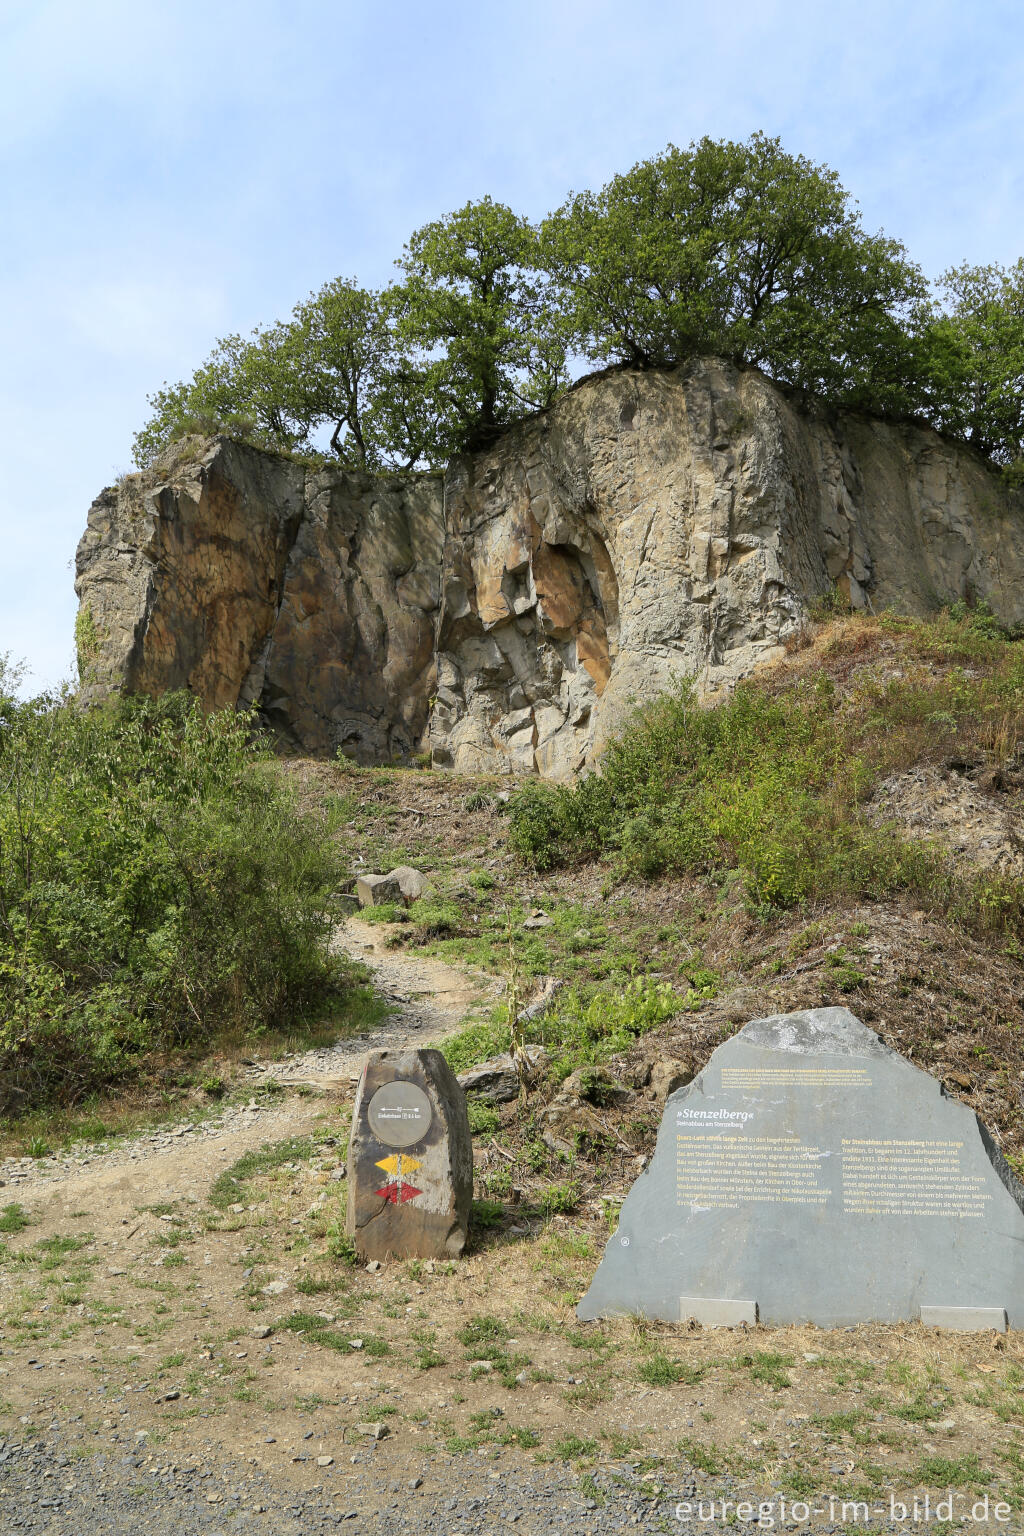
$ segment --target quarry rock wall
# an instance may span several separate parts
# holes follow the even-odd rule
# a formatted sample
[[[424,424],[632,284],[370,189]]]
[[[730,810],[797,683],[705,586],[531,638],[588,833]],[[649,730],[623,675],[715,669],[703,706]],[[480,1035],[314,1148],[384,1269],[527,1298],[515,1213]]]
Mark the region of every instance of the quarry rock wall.
[[[509,430],[492,447],[454,462],[445,475],[369,475],[303,465],[223,439],[186,441],[149,470],[101,493],[78,551],[83,694],[191,688],[210,708],[253,703],[288,747],[314,753],[344,752],[362,762],[401,761],[428,747],[437,767],[568,777],[594,759],[634,706],[688,675],[710,699],[773,657],[807,622],[811,606],[836,588],[853,607],[923,616],[957,599],[986,600],[1003,623],[1024,625],[1024,505],[976,454],[927,430],[802,403],[754,370],[706,358],[671,372],[616,370],[583,381],[548,410]]]

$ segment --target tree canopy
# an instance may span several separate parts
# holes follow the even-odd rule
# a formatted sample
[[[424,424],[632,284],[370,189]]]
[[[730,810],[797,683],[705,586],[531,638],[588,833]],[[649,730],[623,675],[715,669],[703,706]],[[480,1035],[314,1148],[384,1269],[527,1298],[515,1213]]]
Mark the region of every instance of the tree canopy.
[[[487,196],[413,232],[396,264],[401,276],[381,292],[361,288],[354,279],[336,278],[295,307],[289,320],[221,340],[189,381],[161,388],[150,397],[152,416],[135,438],[135,460],[143,466],[186,430],[222,430],[286,452],[327,452],[346,465],[373,470],[438,466],[550,402],[588,365],[674,366],[697,354],[722,354],[829,402],[928,421],[1005,465],[1024,459],[1024,264],[952,268],[933,289],[897,239],[865,230],[858,210],[833,170],[786,151],[778,140],[758,133],[743,143],[705,139],[640,162],[599,191],[570,194],[563,206],[536,224]]]
[[[985,454],[1005,464],[1024,461],[1024,257],[1008,269],[997,265],[972,266],[965,264],[945,272],[938,283],[946,309],[936,306],[929,318],[927,356],[930,416],[941,429],[967,440]]]
[[[642,366],[674,365],[695,353],[715,353],[756,364],[783,381],[835,399],[904,404],[892,387],[906,371],[907,320],[926,295],[926,281],[896,240],[866,234],[835,172],[783,151],[779,141],[756,133],[745,145],[704,139],[684,152],[674,147],[615,178],[601,192],[576,194],[542,225],[543,260],[558,283],[559,299],[574,343],[593,361],[619,360]]]
[[[394,295],[398,334],[427,357],[427,387],[445,401],[459,427],[460,445],[485,440],[526,410],[550,404],[565,380],[565,349],[557,333],[554,313],[545,300],[545,285],[539,265],[536,231],[505,205],[484,198],[418,230],[410,239],[398,264],[406,278]]]

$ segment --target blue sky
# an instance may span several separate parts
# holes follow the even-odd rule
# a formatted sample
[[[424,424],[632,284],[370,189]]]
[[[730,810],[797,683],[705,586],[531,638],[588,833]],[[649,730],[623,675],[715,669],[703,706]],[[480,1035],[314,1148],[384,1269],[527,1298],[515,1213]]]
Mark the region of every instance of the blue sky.
[[[301,296],[339,273],[382,284],[411,229],[486,192],[533,217],[666,146],[702,136],[743,138],[756,129],[780,135],[786,147],[832,165],[861,206],[866,225],[899,236],[931,276],[958,260],[1009,262],[1024,254],[1024,8],[1020,0],[732,0],[728,5],[686,0],[526,0],[358,4],[345,0],[0,0],[0,651],[28,662],[33,689],[72,675],[73,555],[93,496],[129,465],[132,433],[145,417],[147,391],[191,373],[218,336],[284,316]]]

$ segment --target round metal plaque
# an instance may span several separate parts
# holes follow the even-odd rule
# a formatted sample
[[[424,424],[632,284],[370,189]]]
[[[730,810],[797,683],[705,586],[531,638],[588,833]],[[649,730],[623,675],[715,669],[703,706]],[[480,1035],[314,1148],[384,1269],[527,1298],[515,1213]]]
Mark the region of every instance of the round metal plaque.
[[[414,1082],[395,1080],[380,1087],[372,1096],[367,1112],[370,1128],[379,1141],[388,1146],[405,1147],[416,1143],[426,1135],[432,1123],[433,1111],[427,1094]]]

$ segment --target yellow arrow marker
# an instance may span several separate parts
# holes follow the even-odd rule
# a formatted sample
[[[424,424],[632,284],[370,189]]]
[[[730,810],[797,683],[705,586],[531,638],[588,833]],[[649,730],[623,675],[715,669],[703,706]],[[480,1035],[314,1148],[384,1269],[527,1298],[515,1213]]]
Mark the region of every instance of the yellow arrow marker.
[[[419,1161],[405,1154],[391,1155],[375,1164],[389,1174],[404,1177],[410,1174],[421,1166]]]

